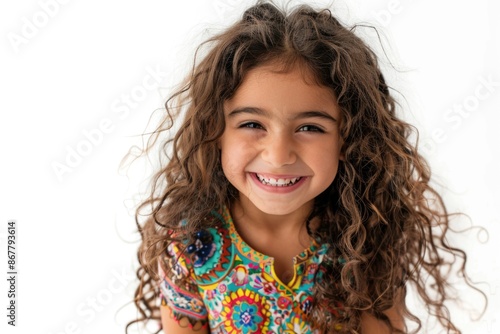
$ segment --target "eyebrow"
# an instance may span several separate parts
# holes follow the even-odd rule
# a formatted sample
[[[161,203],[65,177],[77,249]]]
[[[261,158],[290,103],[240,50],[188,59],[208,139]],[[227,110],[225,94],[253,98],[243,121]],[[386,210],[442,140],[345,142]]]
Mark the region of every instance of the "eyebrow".
[[[332,122],[337,122],[337,120],[327,112],[318,110],[311,110],[307,111],[304,111],[293,114],[295,115],[290,119],[295,120],[310,118],[320,118],[328,120]],[[240,107],[242,108],[237,108],[228,113],[228,117],[233,117],[239,114],[249,114],[263,116],[271,119],[271,113],[267,110],[255,107]]]

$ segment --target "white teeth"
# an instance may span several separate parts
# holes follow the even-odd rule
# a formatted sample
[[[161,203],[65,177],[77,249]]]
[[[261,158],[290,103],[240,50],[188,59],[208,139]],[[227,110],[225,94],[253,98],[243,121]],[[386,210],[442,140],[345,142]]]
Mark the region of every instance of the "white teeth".
[[[278,178],[280,179],[271,178],[267,178],[261,175],[257,174],[256,174],[259,180],[262,183],[266,185],[274,186],[279,187],[283,187],[290,186],[294,184],[299,180],[300,180],[300,177],[299,177],[288,179]]]

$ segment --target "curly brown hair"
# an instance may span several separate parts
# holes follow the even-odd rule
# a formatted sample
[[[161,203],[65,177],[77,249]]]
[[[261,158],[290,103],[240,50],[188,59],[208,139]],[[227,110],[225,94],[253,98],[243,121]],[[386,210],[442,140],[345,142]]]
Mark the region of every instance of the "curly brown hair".
[[[336,324],[341,323],[341,333],[359,333],[361,314],[366,311],[386,323],[396,332],[384,312],[393,306],[398,298],[403,299],[401,313],[407,319],[416,322],[415,333],[421,329],[421,322],[408,308],[404,300],[408,284],[413,286],[424,303],[428,313],[436,317],[446,332],[460,332],[452,321],[445,301],[450,299],[449,275],[461,276],[474,290],[465,272],[466,254],[460,249],[449,245],[446,239],[451,216],[447,211],[442,198],[430,185],[430,169],[409,138],[419,138],[416,129],[396,116],[396,104],[380,70],[375,53],[354,32],[356,27],[346,28],[327,10],[316,10],[304,4],[286,12],[268,1],[258,1],[256,5],[246,10],[239,21],[202,45],[210,48],[199,64],[195,61],[192,72],[183,85],[166,103],[166,115],[152,135],[143,153],[147,152],[161,142],[161,155],[166,163],[154,176],[150,197],[139,206],[136,213],[136,221],[143,240],[137,255],[141,265],[137,272],[140,283],[135,295],[135,303],[142,316],[130,324],[159,318],[158,291],[158,260],[170,243],[190,238],[194,232],[211,224],[210,216],[214,207],[229,206],[239,194],[223,175],[217,143],[225,128],[223,102],[233,96],[249,70],[276,60],[283,64],[285,71],[298,62],[313,73],[318,84],[333,88],[342,114],[340,131],[345,159],[340,164],[337,176],[331,185],[315,199],[314,214],[322,222],[312,235],[331,245],[323,263],[324,278],[313,288],[317,302],[312,315],[314,325],[322,332],[338,332]],[[184,118],[173,138],[160,139],[173,127],[174,121],[182,114]],[[337,308],[340,303],[343,310],[337,318],[326,317],[324,310]],[[150,208],[143,223],[139,219],[146,208]],[[189,222],[181,228],[178,223],[183,220]]]

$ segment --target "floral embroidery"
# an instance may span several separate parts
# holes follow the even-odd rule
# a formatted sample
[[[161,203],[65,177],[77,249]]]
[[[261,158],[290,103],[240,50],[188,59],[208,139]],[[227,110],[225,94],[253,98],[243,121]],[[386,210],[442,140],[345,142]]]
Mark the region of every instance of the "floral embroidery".
[[[238,286],[242,286],[247,284],[249,282],[248,271],[243,265],[238,265],[238,266],[234,268],[234,272],[231,279],[234,284]]]
[[[304,321],[297,317],[293,319],[293,321],[286,324],[286,329],[283,334],[295,334],[308,333],[310,332],[308,326]]]
[[[194,243],[189,245],[187,248],[187,252],[190,254],[194,254],[194,267],[199,267],[203,266],[214,253],[216,249],[216,245],[213,242],[213,238],[211,234],[204,230],[196,232],[195,237],[196,239]]]
[[[312,308],[312,298],[313,297],[309,296],[302,302],[301,306],[301,310],[306,314],[309,314]]]
[[[278,299],[277,304],[279,308],[284,309],[288,309],[291,304],[291,300],[285,297],[281,296]]]
[[[232,293],[224,299],[223,312],[222,310],[221,315],[225,320],[224,325],[228,333],[253,333],[257,331],[262,332],[268,324],[269,312],[269,307],[266,303],[264,298],[252,291],[240,289]]]
[[[253,249],[241,239],[233,225],[232,219],[226,207],[219,212],[213,211],[213,217],[220,223],[215,223],[210,228],[198,232],[194,237],[195,241],[186,247],[186,252],[182,253],[178,247],[169,247],[169,252],[172,256],[163,258],[171,273],[160,283],[163,297],[162,303],[167,304],[177,312],[194,319],[203,319],[209,323],[210,332],[215,334],[238,333],[264,333],[269,334],[316,333],[309,323],[310,310],[315,302],[312,295],[312,288],[316,280],[321,278],[320,266],[329,246],[319,244],[315,239],[309,247],[294,258],[295,280],[284,285],[274,274],[272,258]],[[332,310],[331,316],[339,315],[339,310]]]
[[[255,279],[255,288],[256,288],[263,291],[266,295],[271,295],[275,293],[277,291],[276,288],[273,283],[268,281],[264,281],[260,276],[256,276]]]

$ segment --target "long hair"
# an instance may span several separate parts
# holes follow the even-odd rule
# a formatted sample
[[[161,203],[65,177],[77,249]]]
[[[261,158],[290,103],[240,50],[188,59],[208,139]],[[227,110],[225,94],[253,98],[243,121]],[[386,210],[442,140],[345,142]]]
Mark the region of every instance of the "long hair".
[[[361,313],[366,312],[392,326],[383,312],[400,302],[404,318],[416,322],[416,333],[421,327],[421,322],[408,308],[404,300],[408,286],[412,284],[428,310],[447,332],[460,332],[453,323],[445,302],[451,298],[448,276],[454,273],[468,281],[465,271],[466,255],[462,250],[449,245],[446,240],[450,219],[442,198],[430,185],[430,169],[409,138],[418,137],[416,130],[396,116],[396,104],[380,70],[375,53],[354,33],[355,28],[346,28],[327,9],[318,11],[306,5],[298,6],[287,12],[265,0],[246,10],[239,21],[204,44],[209,50],[200,62],[195,62],[192,71],[181,88],[166,103],[165,117],[151,137],[145,151],[160,143],[160,135],[169,130],[181,114],[184,118],[175,136],[162,142],[161,151],[167,162],[154,176],[150,197],[137,208],[136,221],[143,240],[138,252],[140,267],[137,273],[140,283],[134,301],[141,315],[135,322],[159,319],[157,262],[170,243],[189,238],[194,232],[211,224],[210,213],[214,208],[231,204],[239,194],[223,175],[217,143],[225,128],[223,102],[233,96],[249,70],[270,62],[282,64],[285,72],[298,62],[313,74],[317,84],[332,88],[341,109],[340,131],[345,159],[340,164],[337,176],[331,185],[315,199],[314,214],[322,222],[312,235],[331,245],[320,268],[324,274],[314,287],[315,302],[311,322],[322,332],[359,333]],[[140,222],[141,213],[147,208],[151,208],[144,222]],[[181,227],[179,221],[188,222]]]

